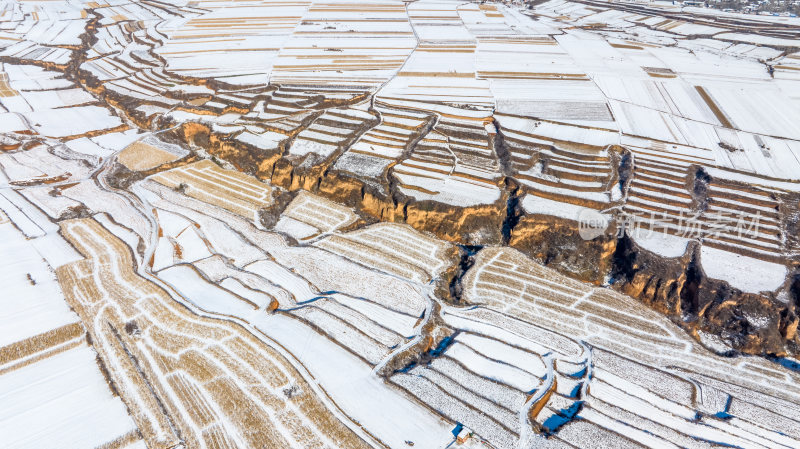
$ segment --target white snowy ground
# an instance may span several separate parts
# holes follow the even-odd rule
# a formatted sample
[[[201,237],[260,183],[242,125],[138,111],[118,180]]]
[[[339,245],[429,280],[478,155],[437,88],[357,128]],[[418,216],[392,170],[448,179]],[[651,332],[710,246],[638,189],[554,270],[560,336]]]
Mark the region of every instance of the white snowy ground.
[[[24,367],[0,375],[0,402],[4,405],[0,410],[0,440],[5,448],[88,448],[101,446],[129,433],[138,431],[120,398],[112,394],[95,361],[96,354],[86,343]]]

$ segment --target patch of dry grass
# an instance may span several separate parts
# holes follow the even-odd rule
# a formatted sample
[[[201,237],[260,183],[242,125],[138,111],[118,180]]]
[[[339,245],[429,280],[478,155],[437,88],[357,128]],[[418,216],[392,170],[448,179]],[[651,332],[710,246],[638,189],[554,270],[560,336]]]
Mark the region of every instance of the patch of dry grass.
[[[144,171],[152,169],[164,164],[175,161],[180,157],[177,155],[142,142],[134,142],[123,150],[118,156],[118,161],[130,170],[137,171]]]

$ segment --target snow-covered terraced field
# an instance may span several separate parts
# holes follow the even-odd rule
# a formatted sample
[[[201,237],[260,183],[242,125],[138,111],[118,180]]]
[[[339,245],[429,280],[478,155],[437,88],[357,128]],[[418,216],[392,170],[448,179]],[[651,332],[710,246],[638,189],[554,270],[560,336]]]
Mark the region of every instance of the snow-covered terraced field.
[[[501,175],[498,159],[492,147],[495,133],[493,125],[482,120],[463,118],[455,119],[441,118],[434,127],[414,148],[408,158],[393,167],[391,173],[396,180],[400,191],[421,201],[430,200],[462,207],[483,204],[491,204],[500,198],[501,193],[497,184]]]
[[[201,1],[191,5],[192,10],[198,13],[167,21],[158,31],[164,44],[154,53],[166,61],[166,68],[172,73],[182,76],[212,78],[236,85],[266,83],[269,79],[279,51],[301,20],[310,3],[306,1],[287,2],[277,1],[266,1],[238,2],[236,7],[229,7],[222,1]],[[213,55],[214,64],[209,64],[208,55]]]
[[[302,190],[284,210],[280,218],[275,225],[274,229],[287,234],[298,240],[305,241],[317,238],[353,224],[358,218],[352,210],[324,198]]]
[[[260,182],[237,171],[224,169],[210,161],[205,160],[154,175],[154,180],[168,187],[176,189],[184,189],[189,196],[209,203],[218,205],[237,214],[250,218],[254,217],[258,209],[271,203],[271,187]]]
[[[361,87],[370,87],[382,84],[391,78],[402,65],[416,44],[404,3],[399,1],[365,1],[359,2],[337,1],[313,1],[305,11],[301,21],[283,45],[273,66],[271,82],[282,84],[320,86],[331,85],[343,85]]]
[[[422,234],[405,225],[382,223],[347,233],[329,236],[315,243],[316,247],[322,248],[366,266],[376,268],[407,279],[423,283],[431,281],[441,274],[453,262],[454,252],[452,246]]]
[[[485,249],[464,281],[466,298],[480,307],[446,312],[445,321],[450,313],[456,318],[451,325],[467,332],[483,331],[493,338],[495,332],[511,343],[536,334],[524,330],[526,326],[554,331],[572,341],[572,353],[585,350],[579,358],[569,353],[570,348],[563,339],[536,339],[538,354],[554,357],[555,377],[547,392],[536,396],[529,417],[550,433],[564,425],[564,431],[583,420],[605,429],[610,438],[630,438],[632,445],[651,447],[704,447],[709,443],[745,447],[791,447],[797,431],[789,423],[798,414],[795,373],[779,375],[758,359],[736,362],[713,355],[689,339],[675,326],[658,319],[652,311],[622,295],[576,283],[533,262],[511,249]],[[783,405],[773,411],[777,415],[774,422],[753,414],[737,415],[730,413],[730,400],[746,389],[748,395],[739,399],[751,407],[777,400]],[[558,431],[555,437],[576,445],[573,432]],[[491,353],[512,355],[511,350]],[[718,379],[712,384],[705,384],[707,378]],[[508,330],[517,335],[509,340]],[[506,324],[509,320],[517,323],[512,327]]]
[[[329,159],[347,147],[374,118],[365,108],[354,108],[328,109],[295,137],[288,154],[291,158],[295,158],[311,165],[316,165],[315,161]]]
[[[594,0],[550,0],[525,3],[435,0],[159,1],[10,0],[0,4],[0,371],[0,447],[100,449],[289,448],[471,449],[596,448],[800,448],[800,127],[800,20],[669,4]]]
[[[112,379],[126,394],[133,417],[153,439],[147,442],[157,447],[168,447],[181,439],[196,447],[231,447],[266,443],[279,447],[306,447],[316,445],[335,447],[364,445],[363,441],[340,423],[319,402],[301,376],[283,357],[266,343],[234,323],[197,316],[188,309],[171,301],[166,291],[131,271],[129,257],[123,244],[94,220],[64,222],[63,232],[87,259],[62,267],[58,273],[67,291],[67,301],[87,323],[96,323],[88,329],[97,350],[110,360],[107,368]],[[266,422],[253,418],[258,415],[276,417]],[[101,272],[99,280],[92,275]]]
[[[394,164],[425,131],[425,128],[431,124],[432,116],[423,112],[385,107],[376,101],[375,111],[379,114],[381,122],[367,131],[336,161],[335,168],[367,179],[377,178],[383,179],[388,168]]]

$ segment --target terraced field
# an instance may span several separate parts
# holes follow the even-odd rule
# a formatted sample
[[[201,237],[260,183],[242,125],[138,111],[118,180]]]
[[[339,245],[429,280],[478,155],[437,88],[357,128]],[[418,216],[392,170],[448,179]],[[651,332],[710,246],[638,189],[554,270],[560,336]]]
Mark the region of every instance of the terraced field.
[[[124,245],[95,221],[88,219],[62,223],[62,232],[86,259],[59,268],[58,275],[65,290],[66,300],[85,322],[96,324],[88,328],[94,347],[104,359],[111,381],[123,391],[132,416],[153,447],[171,447],[180,441],[193,447],[232,447],[269,444],[273,447],[357,447],[366,445],[360,438],[337,420],[314,395],[311,388],[282,355],[236,324],[199,316],[180,304],[166,301],[166,292],[153,283],[139,277],[131,269],[131,263]],[[280,389],[290,391],[280,396]],[[256,416],[270,417],[264,421]]]
[[[211,161],[205,160],[154,175],[154,180],[170,188],[183,190],[191,197],[201,199],[211,204],[216,204],[230,211],[249,218],[253,218],[258,210],[271,203],[271,188],[260,183],[236,171],[222,169]]]
[[[10,0],[0,6],[0,318],[0,448],[262,448],[791,448],[800,447],[800,127],[800,21],[795,18],[736,14],[666,3],[553,0],[524,4],[417,0],[114,2]]]

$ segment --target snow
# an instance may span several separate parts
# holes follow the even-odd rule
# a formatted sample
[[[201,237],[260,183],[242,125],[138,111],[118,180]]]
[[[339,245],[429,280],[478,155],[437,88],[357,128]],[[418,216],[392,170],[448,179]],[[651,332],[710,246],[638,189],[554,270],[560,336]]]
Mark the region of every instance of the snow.
[[[590,392],[592,396],[640,416],[645,416],[668,427],[674,428],[685,434],[721,443],[722,445],[755,447],[764,448],[770,446],[762,446],[748,439],[742,438],[727,432],[718,430],[701,423],[692,422],[696,415],[696,411],[678,405],[665,400],[628,382],[621,378],[605,373],[611,383],[606,383],[606,379],[593,383]]]
[[[390,447],[402,447],[408,439],[423,447],[445,447],[452,439],[450,432],[452,424],[444,421],[428,409],[409,399],[374,375],[369,365],[329,339],[297,320],[285,315],[267,315],[263,313],[255,313],[240,300],[231,301],[232,295],[199,280],[191,268],[178,266],[161,271],[158,275],[177,287],[188,301],[208,311],[227,316],[233,315],[247,320],[260,332],[300,360],[305,368],[344,413]]]
[[[160,215],[169,212],[173,214],[164,216],[182,218],[191,217],[204,235],[206,240],[216,253],[229,255],[231,263],[237,266],[242,266],[263,258],[264,254],[261,250],[241,236],[236,230],[232,228],[226,220],[215,218],[199,213],[192,209],[175,203],[180,202],[187,206],[198,200],[185,197],[172,190],[146,180],[143,184],[139,184],[134,187],[141,195],[147,197],[149,202],[160,209]],[[180,232],[189,221],[180,221],[178,225],[174,227],[174,232]],[[146,189],[139,187],[143,185]]]
[[[522,118],[498,114],[496,117],[502,130],[509,132],[512,136],[517,137],[513,131],[525,132],[534,135],[536,140],[541,140],[554,143],[566,142],[600,148],[619,143],[619,133],[612,129],[588,128],[558,123],[543,121],[531,118]],[[571,121],[581,124],[599,124],[599,117],[586,117],[588,120],[574,120],[573,116]],[[591,107],[584,104],[576,106],[581,112]],[[601,110],[608,110],[605,103],[598,106]],[[531,140],[531,137],[521,136],[525,140]],[[571,118],[567,115],[561,118]],[[563,110],[561,114],[568,114]],[[602,126],[609,126],[605,122]],[[562,102],[557,103],[563,106]]]
[[[133,129],[121,132],[107,133],[89,139],[107,151],[115,152],[120,151],[142,136],[137,129]]]
[[[613,396],[628,396],[639,399],[636,401],[631,401],[630,406],[637,407],[642,402],[648,402],[652,408],[660,409],[672,415],[676,418],[682,418],[688,420],[694,419],[696,415],[696,411],[691,408],[681,404],[668,400],[641,386],[632,382],[626,378],[611,372],[596,367],[593,371],[593,375],[602,381],[602,383],[597,383],[597,387],[599,395],[607,394]],[[641,416],[647,416],[647,412],[640,410],[637,414]]]
[[[497,404],[510,410],[519,410],[524,406],[527,394],[510,387],[476,375],[451,358],[445,357],[438,357],[432,361],[429,367],[434,370],[452,379],[459,384],[470,390],[475,392]]]
[[[65,137],[79,135],[92,131],[110,129],[120,126],[122,122],[118,117],[111,115],[108,109],[96,106],[80,106],[71,108],[39,110],[23,114],[37,132],[48,137]]]
[[[157,210],[157,214],[159,225],[162,229],[163,233],[168,236],[175,237],[192,225],[189,219],[184,216],[168,211]]]
[[[671,258],[681,257],[685,252],[689,239],[665,233],[639,228],[633,234],[633,238],[637,245],[644,249],[664,257]]]
[[[360,298],[356,298],[346,295],[336,294],[331,296],[335,301],[363,314],[365,316],[378,323],[382,326],[406,337],[410,336],[414,333],[414,329],[419,317],[408,315],[393,311],[367,299]]]
[[[16,192],[6,189],[0,190],[0,210],[4,211],[6,216],[29,238],[41,237],[46,234],[45,230],[37,224],[37,222],[52,225],[46,217],[42,221],[34,219],[43,217],[43,214],[34,208]]]
[[[73,106],[90,103],[94,103],[95,99],[89,93],[79,88],[73,88],[64,90],[50,91],[24,91],[20,94],[27,102],[33,110],[39,110],[50,109]],[[27,112],[25,111],[16,111],[19,112]]]
[[[598,412],[592,408],[584,407],[580,412],[579,416],[602,427],[607,428],[621,435],[627,436],[642,444],[652,447],[678,449],[679,446],[653,435],[649,432],[641,430]]]
[[[153,254],[151,270],[159,271],[175,264],[174,247],[171,241],[166,237],[159,237]]]
[[[789,97],[786,92],[774,85],[763,83],[739,83],[732,85],[717,82],[703,87],[737,129],[769,136],[782,137],[795,140],[800,139],[800,132],[795,125],[800,120],[800,105]]]
[[[33,65],[19,65],[5,64],[5,70],[9,75],[11,87],[17,90],[38,90],[61,89],[73,87],[72,83],[64,77],[61,73],[47,70]]]
[[[203,310],[212,313],[237,316],[251,319],[254,307],[246,302],[227,291],[206,281],[194,268],[184,265],[177,265],[158,272],[158,277],[168,283],[179,292],[179,294]]]
[[[247,267],[248,270],[256,272],[294,292],[298,300],[308,299],[317,295],[318,291],[336,291],[356,297],[368,298],[391,310],[414,316],[420,316],[427,305],[427,301],[419,286],[403,280],[398,277],[382,273],[376,270],[365,270],[362,265],[355,264],[334,254],[312,247],[300,247],[272,253],[277,262],[312,282],[319,290],[310,292],[301,285],[295,286],[290,284],[284,285],[283,281],[289,273],[286,268],[279,268],[285,274],[269,276],[270,272],[258,272],[250,268],[259,264],[262,268],[275,264],[268,261],[257,263]],[[376,290],[374,286],[381,286],[381,290]],[[303,295],[311,295],[303,299]]]
[[[299,240],[304,240],[322,233],[327,234],[355,222],[357,218],[352,209],[343,206],[307,191],[302,190],[284,210],[282,215],[275,227],[276,230],[284,232]]]
[[[127,227],[147,241],[150,233],[150,223],[134,208],[121,196],[104,190],[99,187],[91,180],[86,180],[76,185],[62,190],[62,195],[72,198],[82,203],[91,210],[96,213],[105,212],[118,223],[123,223]]]
[[[242,284],[242,282],[234,278],[225,278],[218,284],[223,288],[235,294],[247,299],[255,304],[260,308],[266,308],[271,303],[271,298],[263,293],[252,289]]]
[[[94,352],[87,345],[81,345],[22,368],[0,375],[0,401],[4,404],[0,411],[0,440],[7,449],[58,447],[71,447],[75,448],[98,447],[137,429],[120,398],[112,394],[97,366]]]
[[[463,311],[453,308],[446,308],[442,315],[446,323],[451,326],[480,335],[486,335],[537,354],[545,354],[554,350],[565,358],[572,358],[581,357],[583,350],[579,345],[570,339],[534,325],[515,320],[509,316],[487,310],[475,309]]]
[[[447,423],[428,409],[411,400],[373,374],[368,365],[314,330],[289,317],[275,315],[255,327],[300,359],[311,374],[345,413],[390,447],[407,447],[405,441],[412,440],[417,447],[428,448],[445,447],[452,439],[452,423]]]
[[[136,258],[138,261],[138,249],[140,241],[140,237],[134,232],[120,224],[113,222],[112,218],[107,213],[99,213],[92,217],[104,226],[107,229],[126,244],[137,257]]]
[[[309,85],[323,85],[327,84],[365,86],[377,86],[387,81],[397,71],[414,48],[416,42],[405,11],[399,2],[392,1],[383,3],[363,2],[356,9],[335,11],[324,8],[311,8],[306,11],[297,27],[280,50],[274,62],[273,71],[270,81],[274,83]],[[350,62],[358,60],[358,65]]]
[[[276,149],[281,142],[288,139],[288,136],[274,132],[270,131],[262,134],[255,134],[248,132],[244,132],[236,136],[236,140],[253,146],[259,149]]]
[[[715,38],[751,43],[763,45],[779,47],[779,48],[786,47],[800,47],[800,40],[796,39],[784,39],[748,33],[737,33],[722,33],[715,36]]]
[[[235,122],[240,118],[241,114],[229,113],[218,116],[198,114],[180,110],[172,110],[164,115],[165,117],[170,118],[179,123],[184,122],[197,122],[207,124],[230,124]]]
[[[21,116],[15,113],[9,112],[0,112],[0,133],[10,133],[28,130],[28,127],[23,120]]]
[[[67,212],[70,208],[79,206],[79,203],[71,199],[58,195],[52,195],[54,190],[46,185],[28,188],[19,190],[19,193],[41,210],[49,217],[53,219],[57,219]]]
[[[83,258],[72,246],[57,233],[49,233],[47,235],[31,240],[31,244],[35,249],[46,261],[54,269]]]
[[[717,178],[725,179],[769,187],[796,192],[800,191],[800,183],[792,182],[788,182],[781,180],[771,179],[733,171],[725,170],[713,167],[708,167],[707,171],[712,177]],[[794,179],[797,175],[795,173],[793,177]]]
[[[521,369],[540,378],[545,376],[547,369],[540,357],[534,354],[514,347],[493,339],[472,334],[466,334],[462,333],[457,336],[455,340],[468,346],[476,352],[484,356]]]
[[[0,298],[0,347],[28,338],[77,321],[78,317],[66,304],[54,273],[33,245],[34,240],[28,240],[9,222],[3,222],[3,218],[0,214],[0,240],[4,256],[0,258],[0,283],[3,287],[3,293]]]
[[[479,375],[506,384],[524,392],[529,392],[541,384],[540,380],[535,376],[515,366],[502,363],[490,359],[480,354],[462,343],[456,342],[446,349],[446,355],[460,362]]]
[[[313,131],[304,130],[301,134],[299,138],[294,141],[289,151],[290,155],[301,157],[310,154],[317,155],[325,159],[335,152],[338,147],[333,144],[322,143],[315,141],[303,139],[303,136],[320,139],[331,138],[327,135],[314,135]]]
[[[260,276],[281,287],[294,295],[295,301],[300,302],[305,301],[316,297],[318,293],[317,289],[304,279],[292,272],[272,261],[262,260],[253,263],[244,267],[244,269]]]
[[[726,281],[733,287],[749,293],[758,293],[764,291],[773,291],[779,288],[785,281],[787,274],[786,266],[741,255],[703,245],[700,255],[701,266],[706,275],[712,278]]]
[[[400,166],[404,169],[417,174],[404,174],[394,171],[392,175],[405,184],[397,186],[404,194],[415,198],[419,201],[432,200],[460,207],[469,207],[486,204],[493,204],[501,198],[501,191],[494,185],[471,181],[466,181],[462,178],[448,176],[442,179],[431,179],[427,178],[429,172],[422,170]],[[422,191],[412,188],[403,187],[404,185],[420,187],[427,191]]]
[[[724,354],[732,349],[731,347],[726,344],[719,336],[712,334],[699,330],[697,334],[700,342],[705,347],[711,350],[720,354]]]
[[[437,411],[455,421],[467,425],[491,442],[492,447],[507,448],[515,447],[517,435],[502,425],[519,422],[515,415],[499,408],[481,398],[461,388],[434,372],[426,369],[417,367],[409,374],[398,374],[392,377],[392,382],[403,387]]]
[[[194,225],[180,232],[175,239],[175,241],[179,246],[181,251],[181,255],[180,259],[184,262],[192,262],[201,259],[203,259],[211,255],[211,252],[203,239],[198,234]]]
[[[278,232],[284,233],[299,241],[307,240],[320,234],[320,230],[311,225],[287,216],[282,216],[274,226],[274,230]]]
[[[520,202],[525,212],[529,214],[536,214],[549,215],[586,224],[590,224],[594,227],[601,233],[609,226],[611,217],[596,210],[580,206],[548,199],[529,194],[526,194]]]
[[[72,140],[65,143],[66,146],[73,151],[84,154],[94,156],[102,157],[104,158],[110,156],[113,152],[99,145],[91,139],[84,137]]]
[[[306,9],[307,3],[302,3],[287,5],[268,2],[247,4],[247,9],[226,7],[226,5],[213,2],[205,2],[200,15],[189,18],[168,20],[158,27],[163,36],[163,44],[156,50],[160,57],[164,58],[170,71],[181,75],[216,78],[233,85],[267,84],[277,54]]]
[[[327,335],[333,340],[363,359],[371,366],[377,365],[389,354],[389,348],[377,338],[373,339],[373,335],[368,327],[369,322],[353,322],[349,320],[341,319],[329,311],[330,306],[323,308],[317,305],[317,302],[326,300],[320,299],[309,305],[305,305],[292,311],[292,314],[305,320],[321,332]],[[400,344],[396,340],[392,345]],[[357,328],[361,332],[354,332]],[[382,340],[389,340],[387,337]]]

